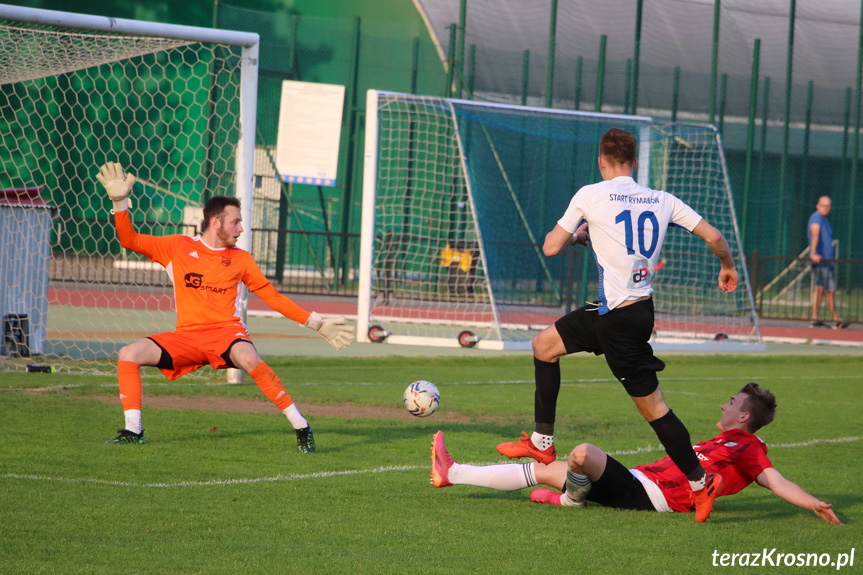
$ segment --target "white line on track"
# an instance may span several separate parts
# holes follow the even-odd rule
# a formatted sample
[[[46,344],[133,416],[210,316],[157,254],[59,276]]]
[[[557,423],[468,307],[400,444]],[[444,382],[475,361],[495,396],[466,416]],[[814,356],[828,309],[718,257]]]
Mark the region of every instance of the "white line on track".
[[[277,475],[269,477],[205,481],[183,481],[172,483],[137,483],[89,478],[63,478],[9,473],[0,475],[0,479],[10,479],[44,481],[67,483],[81,483],[97,485],[140,488],[205,487],[239,485],[280,482],[354,475],[362,475],[428,469],[428,466],[390,466],[367,469],[321,472],[306,474]],[[792,448],[807,447],[823,444],[848,443],[863,440],[863,436],[851,437],[816,439],[803,442],[774,444],[769,446],[773,448]],[[608,452],[612,456],[646,453],[664,450],[661,446],[648,446],[629,450],[620,450]],[[501,464],[500,460],[495,462],[472,463],[476,465],[486,465]]]

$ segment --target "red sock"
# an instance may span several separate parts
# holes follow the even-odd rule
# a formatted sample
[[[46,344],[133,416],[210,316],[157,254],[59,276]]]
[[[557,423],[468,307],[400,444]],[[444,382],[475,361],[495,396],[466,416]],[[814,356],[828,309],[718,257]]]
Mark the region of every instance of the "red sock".
[[[124,411],[129,410],[141,410],[142,398],[142,387],[140,371],[140,365],[136,363],[128,361],[118,361],[117,366],[118,370],[119,395]]]
[[[286,391],[278,376],[263,360],[256,368],[249,372],[249,374],[266,397],[269,399],[282,411],[292,405],[293,401],[291,397]]]

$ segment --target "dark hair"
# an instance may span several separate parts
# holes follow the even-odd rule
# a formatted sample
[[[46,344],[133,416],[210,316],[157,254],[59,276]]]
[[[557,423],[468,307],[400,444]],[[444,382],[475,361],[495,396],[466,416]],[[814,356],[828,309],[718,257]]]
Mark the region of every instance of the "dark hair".
[[[213,196],[204,204],[203,211],[203,215],[202,232],[207,231],[211,217],[218,217],[223,223],[224,219],[224,211],[227,206],[233,206],[241,210],[241,204],[239,199],[235,197],[221,196]]]
[[[762,388],[756,382],[750,382],[743,387],[740,392],[746,394],[746,398],[741,406],[741,410],[750,414],[749,427],[750,432],[753,433],[762,427],[770,423],[774,420],[776,411],[776,402],[775,395],[766,388]]]
[[[637,141],[634,135],[623,129],[614,127],[610,129],[601,137],[599,145],[599,154],[613,163],[617,164],[634,165],[637,149]]]

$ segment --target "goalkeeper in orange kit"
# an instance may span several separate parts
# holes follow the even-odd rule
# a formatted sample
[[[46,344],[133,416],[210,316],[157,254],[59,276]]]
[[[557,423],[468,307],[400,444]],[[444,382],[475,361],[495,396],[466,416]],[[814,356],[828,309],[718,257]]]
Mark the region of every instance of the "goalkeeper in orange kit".
[[[141,415],[142,390],[140,366],[158,367],[170,381],[208,364],[217,369],[238,368],[248,373],[261,390],[286,416],[296,431],[298,452],[313,453],[315,449],[314,437],[307,421],[299,411],[277,375],[261,358],[253,344],[237,308],[241,282],[280,314],[318,332],[337,350],[351,345],[354,329],[344,317],[323,318],[315,312],[310,313],[279,293],[264,276],[249,253],[234,246],[243,231],[239,199],[217,195],[204,204],[203,234],[199,237],[172,235],[159,237],[135,233],[128,212],[128,196],[136,179],[118,164],[109,162],[101,167],[97,177],[111,200],[120,243],[125,248],[143,255],[165,267],[173,283],[177,314],[176,330],[150,336],[120,348],[118,359],[118,377],[121,402],[124,410],[125,426],[110,443],[145,443]]]

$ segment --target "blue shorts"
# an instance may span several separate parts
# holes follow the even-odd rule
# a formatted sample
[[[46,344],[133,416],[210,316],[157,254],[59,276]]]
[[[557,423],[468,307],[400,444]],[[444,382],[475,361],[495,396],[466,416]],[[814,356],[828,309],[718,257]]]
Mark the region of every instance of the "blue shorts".
[[[811,267],[811,271],[815,286],[821,288],[826,292],[835,292],[835,284],[834,273],[832,264],[813,264]]]

